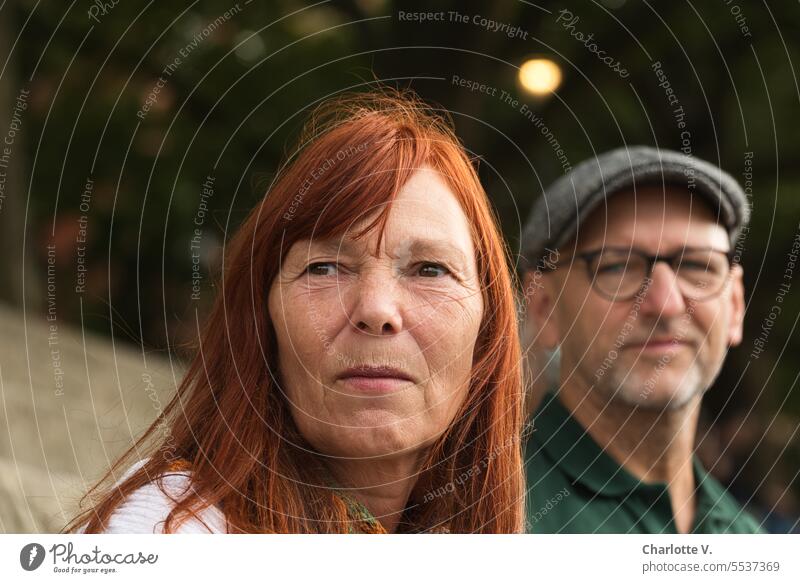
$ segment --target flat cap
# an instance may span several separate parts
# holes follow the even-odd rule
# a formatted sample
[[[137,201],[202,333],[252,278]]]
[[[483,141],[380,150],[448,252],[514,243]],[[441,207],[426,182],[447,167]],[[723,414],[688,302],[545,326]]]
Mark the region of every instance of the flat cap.
[[[749,221],[750,211],[746,195],[734,178],[718,167],[697,158],[678,152],[644,146],[618,148],[582,162],[552,184],[534,204],[523,231],[521,246],[521,254],[527,269],[533,269],[549,250],[556,250],[573,237],[579,226],[603,200],[622,190],[650,185],[672,185],[686,188],[689,193],[700,195],[717,212],[718,221],[727,229],[733,247],[743,228]]]

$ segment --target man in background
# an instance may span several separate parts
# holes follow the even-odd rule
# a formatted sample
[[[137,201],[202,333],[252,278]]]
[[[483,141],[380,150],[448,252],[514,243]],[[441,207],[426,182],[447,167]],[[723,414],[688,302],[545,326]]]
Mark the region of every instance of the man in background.
[[[701,399],[719,373],[728,349],[741,343],[744,308],[743,269],[733,260],[735,243],[750,217],[746,196],[733,178],[715,166],[679,153],[645,147],[617,149],[584,162],[553,184],[535,204],[523,233],[522,253],[527,265],[524,282],[528,329],[536,346],[560,353],[558,389],[543,396],[534,414],[534,429],[526,444],[526,469],[529,489],[528,524],[529,532],[680,533],[761,532],[758,523],[743,511],[723,487],[704,470],[694,453]]]

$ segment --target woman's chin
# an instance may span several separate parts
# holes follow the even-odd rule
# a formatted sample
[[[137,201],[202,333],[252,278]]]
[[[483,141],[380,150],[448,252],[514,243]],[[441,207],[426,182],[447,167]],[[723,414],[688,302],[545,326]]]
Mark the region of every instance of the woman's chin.
[[[394,420],[391,424],[374,424],[361,427],[353,427],[341,428],[334,434],[329,435],[319,449],[328,455],[346,458],[385,458],[409,454],[418,450],[430,441],[423,436],[417,436],[408,422]]]

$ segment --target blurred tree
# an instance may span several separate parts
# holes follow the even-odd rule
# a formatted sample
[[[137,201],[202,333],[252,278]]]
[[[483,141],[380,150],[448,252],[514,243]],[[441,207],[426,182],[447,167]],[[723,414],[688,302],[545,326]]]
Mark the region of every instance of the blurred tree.
[[[13,17],[9,10],[0,10],[0,55],[4,64],[0,79],[0,153],[2,160],[0,168],[0,245],[5,254],[4,266],[0,273],[0,300],[21,308],[24,303],[31,311],[40,311],[42,307],[42,281],[29,243],[24,245],[28,209],[25,129],[25,110],[18,106],[18,96],[27,99],[26,93],[30,89],[20,84],[17,76],[16,55],[12,50],[12,45],[19,37],[10,33],[18,28],[8,21]],[[12,121],[15,126],[19,123],[19,130],[13,130]],[[26,101],[19,101],[26,106]]]

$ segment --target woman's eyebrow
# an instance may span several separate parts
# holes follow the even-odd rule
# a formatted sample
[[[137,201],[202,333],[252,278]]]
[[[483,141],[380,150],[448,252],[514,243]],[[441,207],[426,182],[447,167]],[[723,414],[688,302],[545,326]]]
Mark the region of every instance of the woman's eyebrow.
[[[308,254],[314,252],[325,253],[329,253],[337,255],[359,255],[364,252],[359,243],[348,239],[319,239],[310,241],[308,247]]]
[[[447,240],[424,238],[416,238],[403,245],[413,255],[420,256],[441,257],[452,261],[457,269],[464,269],[469,265],[466,254],[459,248]],[[339,256],[362,256],[365,252],[362,242],[350,240],[329,239],[311,241],[308,247],[308,254],[317,253],[330,253]],[[398,255],[397,251],[389,254],[394,257]]]
[[[442,255],[458,263],[458,267],[464,268],[468,265],[467,258],[464,252],[456,246],[446,240],[432,239],[415,239],[411,242],[410,249],[413,254],[418,254],[422,255],[427,254]]]

